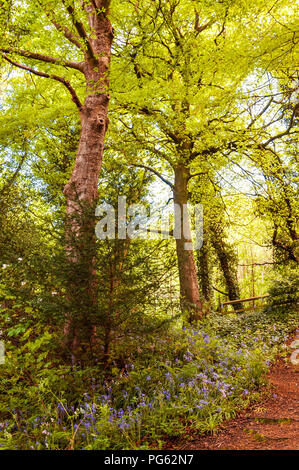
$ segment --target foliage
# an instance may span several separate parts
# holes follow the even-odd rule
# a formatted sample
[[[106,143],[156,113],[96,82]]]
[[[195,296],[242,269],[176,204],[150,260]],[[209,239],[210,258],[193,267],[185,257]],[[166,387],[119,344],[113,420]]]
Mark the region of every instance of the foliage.
[[[270,298],[270,306],[280,306],[281,309],[285,309],[285,305],[290,305],[295,307],[298,305],[299,281],[299,277],[297,271],[293,269],[289,269],[287,278],[286,276],[286,272],[278,272],[277,276],[269,290]]]

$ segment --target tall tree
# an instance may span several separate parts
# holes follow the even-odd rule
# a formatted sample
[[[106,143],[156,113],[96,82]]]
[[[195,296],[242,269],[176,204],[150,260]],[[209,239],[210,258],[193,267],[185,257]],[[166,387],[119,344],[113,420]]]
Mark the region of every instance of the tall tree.
[[[67,293],[76,309],[76,314],[69,312],[65,329],[66,345],[75,355],[79,355],[82,348],[88,349],[93,328],[92,319],[96,308],[97,288],[97,281],[95,259],[94,210],[96,205],[98,181],[102,160],[104,140],[108,125],[109,83],[109,73],[111,49],[113,33],[109,15],[110,0],[75,1],[63,0],[58,2],[39,0],[34,0],[21,6],[1,2],[1,25],[3,29],[0,48],[3,60],[8,64],[36,76],[55,81],[63,85],[68,92],[79,113],[81,125],[79,144],[72,174],[64,189],[67,205],[66,240],[71,275]]]
[[[174,201],[181,209],[188,201],[189,183],[194,176],[204,173],[203,166],[210,165],[217,170],[227,164],[228,156],[235,151],[239,157],[248,138],[240,104],[243,95],[242,84],[256,66],[259,55],[264,53],[264,42],[260,40],[257,32],[269,22],[267,2],[262,0],[252,4],[245,2],[173,0],[166,2],[144,0],[134,4],[129,2],[130,21],[126,18],[119,26],[123,33],[115,48],[115,72],[119,78],[122,71],[126,69],[126,81],[120,80],[114,91],[118,121],[116,129],[119,140],[113,144],[124,152],[131,163],[148,167],[172,188]],[[184,250],[185,243],[191,241],[183,237],[176,240],[182,303],[189,311],[190,321],[202,317],[202,300],[198,285],[193,251]],[[271,10],[276,13],[278,8],[275,4]],[[163,178],[165,170],[170,177]]]

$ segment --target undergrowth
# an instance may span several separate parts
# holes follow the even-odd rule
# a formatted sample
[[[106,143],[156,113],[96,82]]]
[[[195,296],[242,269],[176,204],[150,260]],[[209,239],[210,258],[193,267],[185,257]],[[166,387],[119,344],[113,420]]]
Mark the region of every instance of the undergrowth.
[[[267,311],[225,316],[214,314],[194,328],[172,325],[163,333],[146,338],[138,338],[133,352],[126,356],[126,365],[120,369],[116,359],[108,374],[99,367],[83,369],[76,369],[56,364],[51,358],[52,334],[43,331],[35,340],[27,341],[25,331],[22,346],[19,350],[8,346],[6,361],[0,368],[0,449],[62,450],[67,449],[144,449],[163,446],[163,438],[182,435],[187,428],[199,432],[214,432],[220,422],[233,416],[237,410],[257,399],[260,388],[265,382],[265,374],[282,344],[297,325],[296,311],[276,308]]]

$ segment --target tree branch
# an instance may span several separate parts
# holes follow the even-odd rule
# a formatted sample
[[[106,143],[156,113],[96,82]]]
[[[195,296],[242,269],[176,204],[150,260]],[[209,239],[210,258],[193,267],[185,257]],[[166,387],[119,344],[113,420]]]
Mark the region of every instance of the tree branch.
[[[297,103],[294,108],[293,111],[288,128],[285,131],[278,134],[269,138],[266,142],[261,144],[260,147],[265,149],[268,145],[270,143],[277,139],[289,134],[291,129],[292,129],[294,120],[296,116],[297,111],[299,108],[299,103]]]
[[[48,18],[58,31],[62,33],[66,38],[67,39],[79,49],[83,52],[84,52],[84,48],[82,44],[81,44],[73,33],[65,26],[56,21],[54,13],[52,10],[48,12],[43,10],[45,9],[44,8],[40,1],[38,0],[38,3],[41,8],[44,12],[47,18]]]
[[[66,4],[65,0],[62,0],[63,3],[72,21],[72,22],[76,29],[79,35],[83,40],[85,45],[86,45],[88,54],[90,58],[96,60],[93,49],[88,36],[85,30],[83,23],[77,19],[76,20],[75,9],[70,5],[66,5]]]
[[[83,52],[84,52],[84,48],[82,44],[81,44],[73,33],[65,26],[56,21],[54,13],[52,10],[48,12],[44,11],[44,7],[39,0],[37,0],[39,5],[44,12],[47,18],[48,18],[58,31],[62,33],[66,38],[67,39],[79,49]]]
[[[263,114],[264,114],[270,106],[273,101],[273,97],[271,97],[267,104],[264,107],[251,121],[247,127],[248,130]]]
[[[258,262],[254,262],[256,263],[246,264],[240,264],[237,266],[248,267],[256,266],[273,265],[278,263],[276,262],[264,262],[260,263]]]
[[[200,172],[193,174],[189,175],[188,180],[188,181],[192,178],[198,176],[208,174],[208,171],[204,171],[206,172]]]
[[[172,183],[162,176],[159,172],[152,168],[145,165],[139,164],[135,164],[131,163],[130,165],[136,167],[142,168],[152,172],[153,173],[158,177],[165,183],[173,189],[173,187],[174,187]]]
[[[229,9],[229,5],[226,9],[224,18],[221,30],[220,31],[217,35],[215,39],[214,40],[214,41],[216,45],[217,46],[218,46],[218,42],[217,41],[219,37],[223,34],[225,38],[226,30],[225,32],[225,28],[226,20],[228,15]]]
[[[220,290],[213,286],[212,287],[213,289],[218,292],[226,296],[229,296],[229,294]]]
[[[11,60],[4,52],[2,55],[7,62],[14,66],[29,72],[40,77],[49,78],[50,78],[59,82],[63,84],[67,89],[71,95],[72,99],[72,101],[76,104],[77,108],[78,108],[80,112],[82,108],[82,105],[74,89],[67,80],[63,77],[58,76],[53,74],[49,74],[39,71],[36,70],[22,64],[20,64]]]
[[[13,184],[22,168],[24,162],[28,155],[27,150],[23,153],[23,154],[20,160],[16,169],[11,177],[4,185],[0,192],[0,196],[1,196],[7,192],[7,191],[12,184]]]
[[[205,24],[201,25],[199,25],[199,16],[197,10],[195,13],[195,19],[194,28],[196,32],[196,35],[203,31],[214,24],[215,22],[215,20],[211,20]]]
[[[75,69],[80,71],[83,72],[83,68],[82,63],[70,61],[66,61],[42,54],[33,52],[26,50],[21,50],[10,48],[6,48],[4,49],[0,49],[2,53],[8,54],[12,54],[14,53],[23,57],[32,59],[56,65],[64,66],[66,67]]]
[[[61,25],[56,21],[52,12],[51,11],[51,15],[46,13],[46,15],[58,31],[62,33],[66,38],[67,39],[79,49],[84,52],[84,48],[83,46],[66,26]]]

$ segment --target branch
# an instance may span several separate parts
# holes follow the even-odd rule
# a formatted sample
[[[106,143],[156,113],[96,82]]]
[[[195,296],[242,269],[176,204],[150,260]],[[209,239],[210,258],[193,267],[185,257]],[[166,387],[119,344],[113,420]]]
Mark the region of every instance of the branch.
[[[264,107],[251,121],[247,127],[248,130],[257,120],[259,118],[265,113],[273,101],[273,97],[271,97],[267,104]]]
[[[12,184],[13,184],[22,168],[24,162],[28,155],[26,150],[23,154],[17,167],[10,179],[4,185],[0,192],[0,196],[2,196]]]
[[[145,169],[152,172],[153,173],[158,177],[165,183],[173,189],[173,187],[174,187],[172,183],[162,176],[159,172],[152,168],[141,164],[133,164],[132,162],[131,166],[133,166]]]
[[[65,26],[61,25],[56,21],[52,12],[51,11],[51,15],[46,13],[46,15],[58,31],[62,33],[66,38],[67,39],[79,49],[84,52],[84,48],[81,43],[80,43],[69,29]]]
[[[264,262],[260,263],[258,262],[254,262],[256,263],[246,264],[240,264],[237,266],[247,267],[260,266],[269,265],[273,265],[278,263],[276,262]]]
[[[215,23],[215,20],[211,20],[205,24],[203,25],[199,25],[199,16],[197,11],[196,10],[195,17],[195,21],[194,28],[196,32],[196,35],[203,31]]]
[[[289,246],[285,244],[278,240],[278,227],[275,223],[274,226],[274,230],[273,234],[272,241],[273,246],[280,248],[288,254],[288,259],[295,261],[298,263],[299,261],[299,259],[293,249],[292,246]]]
[[[218,152],[222,149],[223,146],[216,147],[212,146],[200,151],[195,151],[191,153],[190,159],[191,161],[195,159],[198,156],[209,156],[214,154]],[[231,143],[227,144],[230,145]]]
[[[161,129],[164,133],[165,134],[177,144],[179,144],[181,143],[181,139],[173,132],[164,125],[161,123],[160,122]],[[163,114],[159,109],[158,111],[154,110],[149,110],[148,107],[144,106],[146,107],[136,107],[137,111],[145,115],[152,116],[157,116],[157,114],[163,115]]]
[[[225,28],[226,20],[228,15],[229,9],[229,7],[226,8],[226,9],[224,18],[221,30],[220,31],[214,40],[214,41],[217,47],[218,45],[217,39],[223,34],[225,38],[226,32]]]
[[[156,155],[157,155],[165,160],[172,166],[170,159],[170,158],[167,157],[162,151],[148,145],[147,146],[147,142],[139,138],[137,134],[134,131],[132,127],[131,127],[127,124],[120,118],[118,118],[121,123],[128,129],[136,140],[138,142],[142,144],[143,146],[146,145],[147,150],[148,150]]]
[[[63,3],[65,7],[71,18],[72,22],[76,29],[79,35],[83,40],[87,48],[87,50],[89,57],[95,60],[96,60],[92,46],[89,40],[89,38],[85,30],[84,26],[82,22],[76,19],[75,13],[75,9],[70,5],[66,5],[66,4],[65,0],[62,0]]]
[[[79,49],[80,49],[83,53],[84,51],[83,45],[79,42],[75,36],[66,26],[62,25],[56,21],[55,16],[53,11],[48,12],[44,11],[44,8],[40,1],[38,0],[38,3],[41,8],[44,12],[46,16],[51,22],[59,32],[60,32],[73,44]]]
[[[67,88],[71,95],[72,99],[72,100],[76,105],[80,112],[82,108],[82,105],[74,89],[67,80],[63,77],[57,76],[52,74],[48,74],[40,71],[38,71],[22,64],[17,63],[13,61],[4,53],[2,54],[4,58],[4,59],[12,65],[19,68],[29,72],[35,75],[46,78],[50,78],[57,81],[61,83]]]
[[[208,171],[204,171],[206,172],[200,172],[193,174],[192,174],[188,177],[188,181],[192,178],[198,176],[208,174]]]
[[[296,117],[296,113],[299,108],[299,103],[297,103],[294,108],[293,111],[288,128],[285,131],[278,134],[270,138],[264,143],[263,142],[260,146],[265,149],[268,145],[270,143],[277,139],[289,134],[293,126],[294,118]]]
[[[163,235],[172,236],[174,231],[172,230],[166,231],[164,230],[154,229],[150,227],[144,228],[140,227],[139,230],[143,232],[150,233],[155,233]]]
[[[10,54],[14,53],[26,58],[28,58],[56,65],[64,66],[66,67],[75,69],[80,71],[83,72],[83,68],[82,63],[70,61],[65,61],[49,56],[38,53],[33,52],[26,50],[20,50],[11,48],[7,48],[5,49],[0,49],[1,51],[2,52],[6,54]]]
[[[220,290],[213,286],[212,287],[213,289],[218,292],[226,296],[229,296],[229,294]]]

